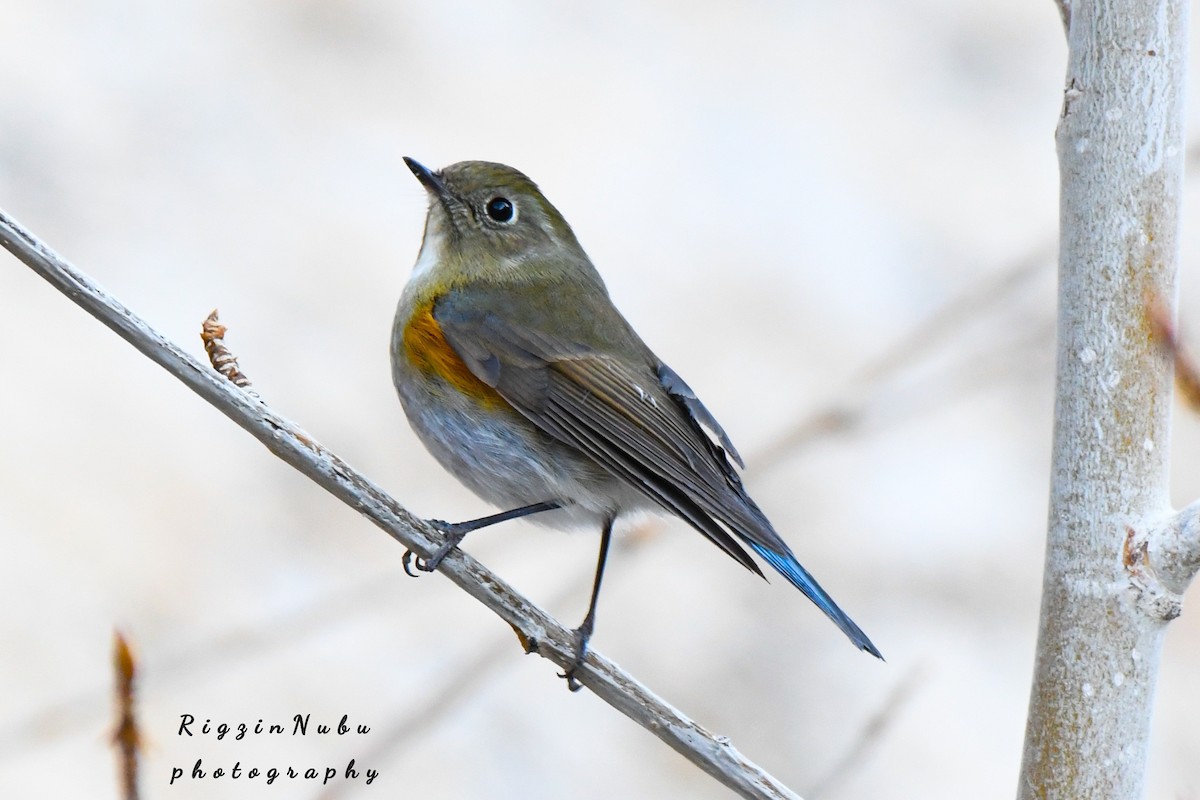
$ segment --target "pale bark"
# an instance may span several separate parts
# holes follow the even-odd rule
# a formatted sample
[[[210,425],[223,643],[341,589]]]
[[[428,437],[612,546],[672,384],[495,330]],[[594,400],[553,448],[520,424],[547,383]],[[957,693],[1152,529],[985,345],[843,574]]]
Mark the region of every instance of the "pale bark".
[[[1151,717],[1165,624],[1179,613],[1179,596],[1196,571],[1197,529],[1195,509],[1174,516],[1167,497],[1172,368],[1153,337],[1147,301],[1156,297],[1173,309],[1176,290],[1180,193],[1184,163],[1183,92],[1187,50],[1188,5],[1184,0],[1100,0],[1070,4],[1066,90],[1056,138],[1061,174],[1057,392],[1049,522],[1039,636],[1019,794],[1021,798],[1138,798],[1143,794]]]

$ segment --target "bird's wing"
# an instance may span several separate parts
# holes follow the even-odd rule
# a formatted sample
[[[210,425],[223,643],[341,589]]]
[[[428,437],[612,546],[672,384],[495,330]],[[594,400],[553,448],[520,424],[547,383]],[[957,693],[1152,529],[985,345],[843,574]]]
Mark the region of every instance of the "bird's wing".
[[[578,450],[685,520],[745,567],[761,575],[761,570],[725,529],[732,531],[820,607],[860,648],[879,655],[873,644],[801,565],[745,491],[725,452],[734,452],[724,432],[686,384],[665,365],[618,357],[530,326],[518,327],[489,311],[480,311],[451,292],[435,302],[434,315],[447,341],[473,373],[543,431]],[[717,443],[705,433],[704,425],[715,432]]]
[[[468,309],[451,294],[436,304],[434,315],[446,339],[470,370],[537,426],[595,459],[599,463],[696,525],[696,511],[722,522],[749,541],[783,553],[787,548],[746,495],[722,452],[704,433],[687,408],[666,389],[650,364],[635,364],[541,331],[514,326],[493,313]],[[737,560],[753,563],[746,555]]]

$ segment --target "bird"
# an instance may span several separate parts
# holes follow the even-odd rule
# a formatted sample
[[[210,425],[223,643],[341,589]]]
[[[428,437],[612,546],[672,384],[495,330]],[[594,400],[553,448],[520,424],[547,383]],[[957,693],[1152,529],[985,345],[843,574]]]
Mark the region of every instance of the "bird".
[[[581,687],[577,674],[585,661],[614,525],[619,516],[650,510],[676,515],[746,569],[765,578],[747,547],[809,598],[861,650],[882,659],[882,653],[802,565],[748,493],[735,467],[745,466],[730,438],[688,384],[650,349],[613,304],[605,284],[565,219],[525,174],[504,164],[465,160],[435,171],[406,156],[404,161],[428,194],[428,209],[419,254],[397,305],[390,346],[393,381],[410,426],[436,460],[483,500],[506,511],[463,523],[434,522],[446,536],[437,551],[414,560],[419,571],[433,572],[470,531],[522,516],[557,527],[598,526],[601,536],[589,607],[575,635],[574,658],[561,676],[573,692]],[[403,560],[407,572],[413,555],[410,549]]]

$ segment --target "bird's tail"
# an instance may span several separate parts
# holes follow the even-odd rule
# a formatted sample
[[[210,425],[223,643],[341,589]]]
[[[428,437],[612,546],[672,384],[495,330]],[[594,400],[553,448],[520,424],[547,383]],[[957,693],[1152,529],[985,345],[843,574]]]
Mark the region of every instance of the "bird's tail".
[[[778,553],[752,541],[746,541],[748,545],[777,571],[799,589],[833,621],[848,637],[856,647],[873,655],[882,660],[883,656],[862,630],[838,606],[828,594],[790,552]]]

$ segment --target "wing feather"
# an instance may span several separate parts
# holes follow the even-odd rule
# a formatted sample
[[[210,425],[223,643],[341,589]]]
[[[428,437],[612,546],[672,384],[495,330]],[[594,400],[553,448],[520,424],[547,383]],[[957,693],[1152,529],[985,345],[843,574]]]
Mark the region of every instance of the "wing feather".
[[[804,569],[744,489],[726,454],[742,461],[723,430],[683,380],[654,357],[627,327],[620,355],[541,330],[537,324],[516,327],[495,314],[464,303],[452,292],[435,302],[434,316],[447,340],[472,373],[550,436],[576,449],[662,506],[681,517],[743,566],[762,576],[762,571],[730,533],[740,538],[821,608],[859,648],[880,655],[874,645]],[[501,302],[514,303],[514,298],[501,296]],[[586,327],[586,319],[569,324]]]
[[[597,460],[611,469],[613,457],[619,455],[625,472],[634,471],[636,486],[655,485],[661,490],[655,500],[663,502],[661,488],[668,486],[714,520],[720,521],[750,542],[785,553],[788,549],[746,494],[729,466],[715,459],[712,444],[686,416],[687,410],[664,389],[650,363],[629,365],[618,359],[534,329],[518,329],[495,314],[463,309],[461,304],[438,302],[434,313],[448,341],[475,375],[495,389],[521,413],[559,439],[579,448],[580,428],[586,428],[594,442],[603,444],[607,458]],[[554,425],[548,411],[555,407]]]
[[[762,571],[730,534],[675,486],[652,472],[644,470],[638,462],[631,460],[627,454],[613,447],[605,436],[592,429],[586,424],[578,424],[571,414],[566,413],[558,401],[548,405],[541,427],[555,437],[585,453],[612,473],[639,489],[668,511],[672,511],[699,531],[726,553],[752,572],[762,576]]]

